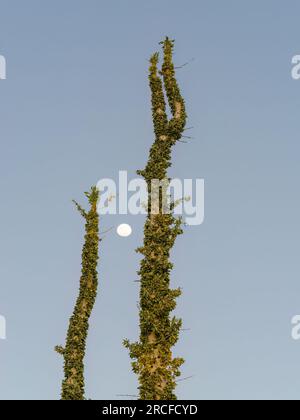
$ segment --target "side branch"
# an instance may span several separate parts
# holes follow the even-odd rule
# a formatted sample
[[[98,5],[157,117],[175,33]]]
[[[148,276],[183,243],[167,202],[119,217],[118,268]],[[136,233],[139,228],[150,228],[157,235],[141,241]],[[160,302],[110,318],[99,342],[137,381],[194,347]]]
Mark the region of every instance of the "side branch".
[[[162,74],[169,105],[172,113],[173,118],[169,121],[168,128],[168,133],[175,143],[180,138],[184,130],[186,123],[187,117],[185,107],[185,103],[180,91],[178,84],[175,77],[175,70],[172,58],[173,54],[174,41],[171,40],[167,37],[163,43],[164,56],[164,60],[162,68]]]

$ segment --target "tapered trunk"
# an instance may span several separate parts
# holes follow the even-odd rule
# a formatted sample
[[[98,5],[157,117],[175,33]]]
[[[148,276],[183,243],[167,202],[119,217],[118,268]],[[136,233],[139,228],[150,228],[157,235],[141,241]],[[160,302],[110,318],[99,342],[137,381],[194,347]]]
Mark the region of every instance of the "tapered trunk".
[[[97,275],[98,250],[99,240],[99,217],[97,211],[98,192],[94,186],[90,193],[86,193],[90,204],[90,209],[88,213],[76,203],[75,203],[82,216],[85,218],[85,241],[82,253],[82,272],[80,282],[79,294],[75,306],[72,317],[70,318],[65,347],[57,346],[56,351],[64,356],[64,372],[65,376],[62,385],[61,400],[85,400],[84,363],[86,342],[89,326],[89,321],[95,301],[97,293],[98,280]]]
[[[151,148],[148,162],[145,169],[137,172],[147,181],[149,195],[148,212],[144,230],[144,245],[137,250],[143,255],[139,273],[141,278],[140,301],[140,341],[132,344],[125,340],[125,345],[129,348],[134,372],[138,374],[139,379],[140,399],[147,400],[169,400],[176,399],[174,392],[176,384],[176,377],[180,375],[179,368],[183,362],[183,358],[173,358],[172,348],[177,342],[181,325],[181,320],[171,316],[171,312],[176,308],[176,299],[181,293],[180,289],[170,290],[170,274],[172,267],[170,260],[170,252],[178,235],[182,233],[181,224],[181,219],[176,219],[173,214],[166,214],[163,210],[163,197],[164,187],[160,187],[159,192],[152,190],[152,180],[164,181],[168,185],[167,171],[171,164],[171,148],[182,136],[186,121],[185,105],[175,78],[174,66],[172,60],[173,41],[166,38],[163,44],[164,58],[162,69],[158,74],[158,53],[154,54],[150,61],[150,70],[149,79],[152,96],[152,110],[155,136],[155,140]],[[172,114],[172,118],[168,121],[163,85]]]

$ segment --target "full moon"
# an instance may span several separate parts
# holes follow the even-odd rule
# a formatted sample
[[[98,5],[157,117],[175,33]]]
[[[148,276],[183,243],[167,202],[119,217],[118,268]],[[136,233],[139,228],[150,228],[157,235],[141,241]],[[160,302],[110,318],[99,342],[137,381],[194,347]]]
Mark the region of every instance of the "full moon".
[[[131,235],[132,231],[132,229],[130,225],[126,224],[120,224],[117,229],[117,234],[122,237],[127,237]]]

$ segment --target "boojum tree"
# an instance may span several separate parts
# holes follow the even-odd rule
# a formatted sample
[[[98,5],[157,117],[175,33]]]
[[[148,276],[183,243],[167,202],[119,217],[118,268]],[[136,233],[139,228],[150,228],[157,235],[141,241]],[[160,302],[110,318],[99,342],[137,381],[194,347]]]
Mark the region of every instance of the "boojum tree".
[[[80,282],[79,294],[75,306],[72,317],[70,318],[65,347],[57,346],[56,351],[62,355],[64,359],[64,379],[62,383],[61,400],[85,400],[84,361],[86,342],[89,326],[89,319],[96,299],[98,283],[97,267],[98,259],[99,233],[99,216],[97,212],[97,205],[99,197],[99,192],[96,187],[92,187],[90,191],[85,193],[88,199],[90,207],[88,211],[84,210],[77,202],[74,202],[78,210],[85,220],[85,239],[82,252],[82,270]]]
[[[144,242],[142,247],[137,250],[143,255],[139,272],[141,285],[140,292],[140,337],[138,342],[134,343],[125,340],[124,345],[129,348],[133,370],[139,377],[140,400],[175,400],[176,379],[180,374],[180,367],[185,361],[181,358],[173,357],[172,348],[178,341],[182,320],[170,315],[176,306],[176,299],[182,294],[180,289],[171,290],[170,285],[170,273],[173,266],[170,260],[170,252],[178,235],[182,234],[182,219],[175,217],[172,211],[167,213],[163,211],[162,186],[157,194],[152,187],[154,180],[171,182],[168,178],[168,169],[171,165],[171,151],[176,142],[182,137],[187,118],[184,100],[181,94],[175,75],[175,70],[172,57],[173,53],[174,41],[167,38],[162,42],[163,48],[163,62],[161,70],[158,70],[159,54],[155,53],[150,60],[149,79],[152,97],[152,111],[155,136],[155,140],[150,150],[149,159],[145,169],[136,172],[144,178],[147,184],[149,197],[148,204],[148,213],[144,228]],[[165,95],[167,99],[172,115],[168,118]],[[153,193],[159,196],[153,200]],[[171,207],[173,210],[176,203],[172,203]]]

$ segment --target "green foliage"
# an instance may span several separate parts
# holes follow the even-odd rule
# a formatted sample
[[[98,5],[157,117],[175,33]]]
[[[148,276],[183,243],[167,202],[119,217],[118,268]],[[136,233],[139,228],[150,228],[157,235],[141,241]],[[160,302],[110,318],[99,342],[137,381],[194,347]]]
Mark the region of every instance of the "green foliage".
[[[97,269],[99,237],[99,217],[97,211],[97,204],[99,196],[99,192],[96,187],[92,187],[90,192],[85,193],[91,207],[87,213],[79,204],[75,202],[76,207],[80,213],[85,219],[85,240],[82,253],[82,269],[79,293],[73,313],[70,319],[65,348],[58,346],[54,349],[64,357],[64,372],[65,376],[62,385],[61,400],[84,400],[84,360],[87,336],[89,326],[88,322],[96,299],[98,283]]]
[[[130,357],[134,360],[132,364],[133,370],[139,377],[140,400],[171,400],[176,399],[174,392],[176,385],[176,379],[180,374],[180,367],[184,361],[180,358],[173,358],[171,349],[178,340],[182,321],[170,316],[176,305],[176,299],[181,293],[180,289],[170,290],[170,273],[173,267],[170,261],[170,252],[178,235],[182,234],[181,219],[175,218],[173,214],[165,214],[162,210],[162,203],[159,203],[159,211],[155,215],[151,210],[151,200],[148,202],[148,214],[144,229],[144,245],[136,251],[143,255],[139,273],[141,279],[140,300],[140,342],[132,343],[125,339],[124,344],[130,351]],[[148,186],[149,198],[151,194],[151,180],[156,179],[163,180],[167,179],[167,172],[171,164],[171,156],[172,146],[181,138],[186,122],[185,104],[180,92],[175,76],[175,72],[172,57],[174,42],[167,38],[162,42],[164,56],[162,70],[158,71],[159,54],[155,53],[150,60],[149,79],[152,96],[152,111],[154,127],[155,140],[150,150],[148,162],[145,169],[136,172],[144,177]],[[168,119],[165,97],[164,88],[172,116]]]

